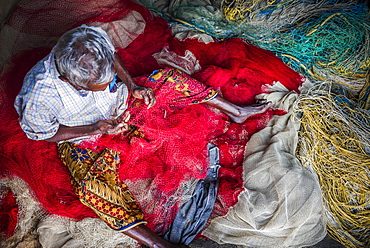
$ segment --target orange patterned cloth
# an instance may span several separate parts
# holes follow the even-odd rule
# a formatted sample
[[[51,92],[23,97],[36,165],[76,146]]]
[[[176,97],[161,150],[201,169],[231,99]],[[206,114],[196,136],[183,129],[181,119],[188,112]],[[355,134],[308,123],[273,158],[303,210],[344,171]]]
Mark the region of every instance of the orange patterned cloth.
[[[94,152],[89,149],[84,149],[73,143],[65,142],[58,145],[58,151],[63,162],[68,168],[70,172],[72,184],[82,203],[90,208],[113,229],[117,231],[126,231],[135,226],[147,223],[143,220],[144,214],[125,184],[120,181],[117,172],[117,167],[120,163],[119,152],[106,149],[99,153]]]
[[[179,96],[173,99],[174,102],[179,103],[183,106],[191,104],[197,104],[202,103],[208,101],[217,96],[217,92],[210,86],[201,83],[195,79],[183,72],[177,69],[171,68],[164,68],[166,69],[156,70],[148,77],[149,80],[158,84],[166,84],[168,90],[171,91],[171,89]],[[176,104],[172,103],[173,107]]]
[[[204,84],[193,78],[189,75],[185,73],[180,70],[172,68],[165,68],[163,69],[155,70],[148,77],[144,76],[135,78],[136,82],[140,85],[153,88],[156,93],[156,96],[161,95],[160,100],[168,103],[170,107],[180,107],[187,106],[193,104],[197,104],[206,102],[212,99],[218,95],[217,91],[212,87]],[[168,96],[164,98],[162,95]],[[139,101],[136,98],[135,101]]]
[[[130,116],[129,124],[131,124],[141,128],[148,125],[148,119],[156,119],[158,120],[165,116],[170,112],[176,109],[178,110],[183,107],[207,102],[217,97],[218,93],[213,87],[202,83],[178,69],[170,68],[154,70],[150,75],[145,75],[134,78],[135,81],[138,85],[152,88],[154,90],[157,102],[149,111],[143,99],[133,98],[129,99],[129,108],[126,110],[130,112]],[[117,120],[122,121],[121,116]]]

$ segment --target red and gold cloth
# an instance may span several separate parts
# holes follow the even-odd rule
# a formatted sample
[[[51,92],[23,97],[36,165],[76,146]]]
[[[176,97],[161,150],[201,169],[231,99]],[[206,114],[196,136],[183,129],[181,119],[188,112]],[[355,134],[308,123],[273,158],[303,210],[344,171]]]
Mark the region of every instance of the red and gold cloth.
[[[135,78],[136,83],[139,85],[152,88],[155,93],[157,103],[153,106],[151,111],[162,111],[165,116],[167,111],[172,111],[179,108],[195,104],[203,103],[213,99],[218,95],[217,91],[212,87],[204,84],[193,78],[180,70],[172,68],[167,68],[163,69],[155,70],[148,76],[142,76]],[[146,124],[142,124],[147,118],[142,117],[148,112],[147,107],[142,99],[132,98],[131,101],[129,111],[131,115],[130,123],[141,126]]]
[[[163,69],[155,70],[148,78],[143,84],[148,87],[151,87],[158,92],[159,89],[161,89],[161,94],[166,94],[171,107],[182,106],[186,106],[192,104],[196,104],[203,103],[212,99],[217,96],[217,91],[213,89],[213,87],[204,84],[193,78],[180,70],[172,68]],[[139,78],[138,81],[142,81],[142,78]],[[165,83],[167,87],[162,87]]]
[[[120,162],[119,152],[106,149],[100,153],[96,153],[89,149],[83,149],[73,143],[65,142],[58,145],[58,151],[63,162],[68,168],[70,172],[72,185],[83,204],[89,207],[112,228],[117,231],[126,231],[131,228],[141,224],[148,223],[143,219],[144,215],[137,203],[125,184],[120,181],[117,172],[117,168]]]

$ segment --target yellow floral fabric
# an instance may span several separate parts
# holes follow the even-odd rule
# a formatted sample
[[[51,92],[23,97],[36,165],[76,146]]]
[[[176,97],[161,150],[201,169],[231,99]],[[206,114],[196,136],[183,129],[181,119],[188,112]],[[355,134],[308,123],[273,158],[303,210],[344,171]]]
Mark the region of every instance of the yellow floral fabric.
[[[63,162],[69,169],[71,177],[71,181],[76,193],[79,197],[81,202],[85,205],[89,207],[112,228],[117,231],[126,231],[135,226],[146,223],[143,212],[130,192],[125,184],[120,181],[116,169],[120,162],[119,152],[108,149],[103,150],[100,154],[88,149],[84,149],[73,143],[65,142],[58,145],[58,152]]]

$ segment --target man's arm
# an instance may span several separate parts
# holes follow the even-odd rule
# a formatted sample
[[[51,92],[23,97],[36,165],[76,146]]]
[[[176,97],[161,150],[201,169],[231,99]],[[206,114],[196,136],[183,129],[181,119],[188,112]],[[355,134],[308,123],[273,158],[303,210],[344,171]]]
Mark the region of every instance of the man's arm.
[[[147,104],[149,108],[153,106],[156,102],[155,96],[153,91],[151,88],[147,87],[138,86],[133,80],[117,53],[115,53],[115,70],[118,74],[119,78],[126,84],[128,88],[132,93],[132,95],[136,98],[140,99],[144,99],[145,104]]]
[[[182,244],[184,245],[176,245],[169,242],[158,235],[152,231],[147,227],[143,224],[142,224],[128,230],[124,232],[123,233],[133,238],[142,244],[152,248],[189,248],[189,246]]]
[[[44,140],[50,142],[57,142],[61,141],[80,137],[93,135],[100,134],[104,134],[115,135],[125,131],[127,131],[128,125],[127,123],[120,123],[115,119],[111,119],[107,120],[103,120],[89,125],[78,126],[72,127],[60,125],[58,130],[56,134],[52,137]]]
[[[117,72],[119,77],[127,86],[130,91],[132,91],[138,86],[133,80],[123,63],[121,59],[116,52],[114,55],[114,68],[116,72]]]

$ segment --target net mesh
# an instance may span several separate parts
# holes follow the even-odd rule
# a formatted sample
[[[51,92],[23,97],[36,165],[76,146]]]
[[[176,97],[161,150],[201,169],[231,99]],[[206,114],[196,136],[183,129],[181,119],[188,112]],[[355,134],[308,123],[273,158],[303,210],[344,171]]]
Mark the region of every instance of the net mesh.
[[[325,70],[333,75],[364,77],[369,65],[369,18],[368,9],[364,4],[360,4],[356,1],[334,1],[312,0],[302,1],[280,0],[272,1],[250,0],[222,0],[220,10],[201,5],[183,5],[178,3],[175,8],[165,9],[142,0],[152,10],[164,17],[175,27],[179,26],[203,32],[219,39],[234,37],[242,38],[265,49],[272,51],[295,70],[309,77],[318,78],[317,70]]]
[[[337,88],[333,82],[326,82],[311,91],[309,95],[301,96],[296,105],[296,115],[300,117],[301,125],[299,148],[297,155],[303,165],[316,171],[321,186],[328,223],[327,224],[329,234],[347,247],[368,247],[370,231],[369,226],[370,221],[369,214],[369,196],[370,189],[369,185],[370,151],[370,124],[367,111],[358,106],[356,102],[350,100]]]
[[[0,81],[1,110],[0,119],[6,120],[0,128],[0,151],[2,162],[0,170],[1,175],[15,175],[25,180],[46,212],[79,220],[89,217],[96,217],[92,211],[80,203],[70,184],[68,170],[62,164],[58,157],[56,145],[42,141],[33,141],[26,138],[18,123],[18,117],[13,107],[14,98],[20,89],[24,75],[37,61],[46,56],[58,37],[67,30],[83,23],[106,23],[122,18],[133,10],[141,14],[145,21],[145,31],[126,47],[117,47],[117,52],[132,76],[147,74],[160,67],[153,55],[165,47],[183,57],[188,49],[199,62],[200,69],[192,76],[200,81],[217,89],[223,97],[239,105],[253,104],[257,94],[266,92],[266,86],[278,81],[289,89],[297,91],[302,82],[302,76],[289,68],[272,53],[237,39],[205,44],[195,39],[180,41],[173,38],[167,22],[159,17],[153,17],[147,9],[140,5],[127,1],[63,1],[65,2],[27,0],[19,3],[3,28],[0,39],[7,40],[2,49],[8,51],[7,56],[12,59],[3,63]],[[153,126],[162,127],[145,130],[158,141],[149,143],[145,140],[135,139],[128,142],[118,138],[102,137],[100,143],[115,148],[121,147],[129,166],[132,161],[141,162],[132,167],[121,165],[120,174],[142,206],[150,227],[157,232],[161,232],[168,226],[178,207],[191,192],[195,184],[193,178],[202,178],[205,174],[207,154],[205,144],[212,140],[220,149],[220,188],[213,216],[223,215],[236,203],[238,195],[242,190],[241,167],[245,145],[251,135],[264,127],[273,114],[283,114],[278,110],[270,110],[263,114],[257,115],[241,125],[233,123],[224,115],[201,106],[195,109],[190,105],[167,119],[157,115],[152,119],[156,121]],[[178,167],[167,167],[169,161]],[[187,177],[179,172],[187,171]],[[10,31],[11,35],[4,38]],[[195,161],[190,163],[189,158]]]

